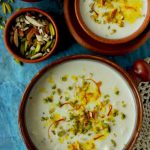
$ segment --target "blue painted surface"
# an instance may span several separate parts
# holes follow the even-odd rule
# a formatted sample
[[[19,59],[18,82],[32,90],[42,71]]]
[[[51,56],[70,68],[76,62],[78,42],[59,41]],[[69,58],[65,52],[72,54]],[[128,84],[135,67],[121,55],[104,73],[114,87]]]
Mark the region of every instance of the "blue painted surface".
[[[67,27],[64,23],[63,12],[63,0],[44,0],[40,2],[30,4],[23,2],[19,0],[15,0],[17,1],[13,4],[13,9],[19,8],[35,6],[53,14],[54,18],[62,23],[60,30],[63,26],[63,31],[67,33],[63,33],[63,43],[52,57],[45,61],[40,63],[34,64],[24,64],[24,66],[21,66],[16,63],[6,49],[3,42],[3,33],[4,32],[0,31],[0,150],[25,150],[26,148],[21,138],[18,127],[18,109],[22,94],[26,86],[30,81],[33,76],[42,68],[46,65],[62,57],[75,54],[96,54],[90,51],[89,51],[78,44],[72,39],[67,30],[66,31]],[[134,61],[140,58],[145,58],[150,56],[150,38],[143,46],[136,51],[127,55],[116,57],[106,57],[117,63],[124,68],[126,68],[132,65]],[[0,16],[2,15],[1,8],[0,10]]]

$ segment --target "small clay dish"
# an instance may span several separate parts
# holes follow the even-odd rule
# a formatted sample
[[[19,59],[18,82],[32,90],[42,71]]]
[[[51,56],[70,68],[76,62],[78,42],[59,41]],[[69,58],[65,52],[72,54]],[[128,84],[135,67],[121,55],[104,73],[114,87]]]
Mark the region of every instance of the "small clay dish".
[[[4,41],[5,45],[8,50],[13,56],[16,59],[22,62],[29,63],[35,63],[40,62],[46,59],[51,56],[53,52],[54,52],[58,43],[58,37],[59,37],[58,33],[58,29],[56,24],[53,18],[47,13],[42,10],[32,7],[30,8],[24,8],[17,11],[10,17],[6,24],[5,30],[4,33]],[[11,33],[12,31],[14,32],[12,37],[14,38],[15,33],[16,32],[12,30],[12,27],[14,27],[15,24],[16,26],[15,27],[18,32],[18,34],[20,34],[19,32],[20,28],[16,25],[16,18],[20,17],[21,15],[28,14],[30,15],[31,13],[36,14],[37,14],[45,19],[48,23],[48,26],[50,23],[53,28],[54,34],[55,34],[53,39],[51,37],[51,33],[49,27],[47,30],[49,41],[52,39],[53,40],[53,45],[51,45],[51,49],[50,47],[44,55],[44,53],[41,48],[43,47],[41,46],[36,46],[37,44],[35,44],[35,48],[39,48],[37,49],[40,54],[40,56],[35,57],[31,59],[29,55],[29,57],[26,57],[26,55],[22,55],[21,50],[21,45],[19,48],[19,46],[17,47],[14,41],[15,41],[13,38],[13,45],[10,36],[11,38]],[[39,33],[40,30],[38,30],[38,34],[35,30],[34,37],[37,41],[37,43],[38,43],[39,39],[38,41],[37,35],[41,35]],[[34,27],[35,26],[30,23],[31,26],[28,27],[28,30],[30,30],[28,33],[31,31],[30,28],[35,29]],[[24,30],[24,35],[27,37],[26,33]],[[19,40],[20,37],[18,35],[18,41],[21,43]],[[25,38],[27,40],[24,42],[28,42],[28,38]],[[30,19],[31,17],[32,16],[27,17]],[[46,46],[46,40],[44,46]],[[36,29],[38,28],[39,29],[38,25],[36,28]],[[29,37],[30,39],[33,38],[33,35],[31,38]],[[30,48],[33,46],[31,44],[31,46]],[[36,21],[31,20],[34,22]],[[25,22],[29,23],[28,21]],[[31,40],[34,41],[34,39]],[[29,49],[30,52],[31,49]],[[31,56],[33,56],[32,53]],[[20,23],[21,21],[18,23]],[[32,49],[34,50],[34,48]],[[37,17],[38,19],[38,16]]]
[[[111,56],[124,55],[131,52],[135,51],[147,41],[150,37],[150,22],[149,24],[142,34],[141,34],[136,38],[133,40],[126,43],[118,44],[114,44],[112,47],[112,44],[103,43],[96,40],[89,36],[88,35],[82,28],[79,23],[76,17],[74,7],[74,0],[70,1],[71,0],[65,0],[64,3],[64,13],[66,22],[69,30],[76,41],[80,44],[87,49],[105,55]]]
[[[140,23],[139,24],[139,20],[132,24],[128,24],[128,25],[125,23],[124,27],[122,27],[116,24],[110,24],[112,23],[104,24],[106,23],[102,24],[94,23],[94,20],[91,19],[90,14],[89,15],[87,14],[91,12],[88,8],[87,10],[84,4],[86,1],[79,0],[75,0],[74,2],[75,12],[77,19],[81,27],[86,33],[89,36],[95,40],[106,44],[121,44],[126,43],[133,40],[137,37],[145,30],[149,23],[150,19],[150,2],[149,0],[145,0],[147,1],[147,7],[145,3],[143,5],[143,11],[146,10],[143,13],[144,19],[142,16],[141,19],[142,19]],[[87,7],[89,7],[90,6],[89,3],[87,1]],[[95,10],[94,11],[97,15],[98,17],[98,13]],[[95,5],[94,5],[90,7],[94,8],[93,9],[95,8]],[[133,25],[131,28],[129,27],[132,25]],[[83,8],[80,6],[83,5]],[[100,22],[104,22],[97,20]],[[132,30],[136,29],[135,30],[135,31]],[[82,9],[82,11],[80,10]],[[101,32],[100,30],[101,28]],[[84,16],[86,17],[83,17]],[[100,32],[102,33],[99,33]],[[115,36],[112,36],[113,35]]]

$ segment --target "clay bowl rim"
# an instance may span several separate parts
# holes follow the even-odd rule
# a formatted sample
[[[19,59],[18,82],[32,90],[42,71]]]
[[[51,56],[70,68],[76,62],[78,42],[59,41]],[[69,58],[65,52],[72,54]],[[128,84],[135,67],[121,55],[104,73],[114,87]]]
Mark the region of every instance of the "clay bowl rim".
[[[23,8],[15,12],[9,19],[6,24],[4,32],[4,43],[7,49],[11,55],[18,60],[22,61],[20,62],[31,63],[35,63],[40,62],[44,60],[45,60],[50,57],[55,50],[58,44],[59,35],[58,32],[58,28],[53,18],[47,13],[40,9],[34,7],[30,7],[28,8]],[[56,36],[55,37],[55,43],[53,47],[50,52],[46,55],[39,58],[35,59],[32,60],[28,59],[22,57],[18,54],[11,48],[11,44],[9,40],[10,40],[9,37],[9,31],[11,30],[12,24],[16,18],[22,14],[22,13],[26,13],[24,12],[36,12],[41,14],[47,18],[53,25],[55,29]]]
[[[129,141],[126,147],[125,146],[125,150],[131,150],[137,139],[142,126],[143,114],[143,107],[141,98],[136,86],[134,82],[131,78],[128,73],[119,66],[111,61],[104,58],[91,55],[74,55],[72,56],[68,56],[60,59],[50,64],[45,67],[35,75],[26,88],[24,94],[23,94],[19,109],[18,122],[21,134],[24,141],[26,145],[29,150],[35,150],[37,149],[35,145],[33,143],[29,135],[25,122],[25,114],[27,103],[29,99],[28,99],[30,92],[36,83],[47,71],[56,66],[62,63],[69,61],[83,59],[87,59],[99,61],[101,64],[101,62],[111,67],[116,70],[116,71],[122,75],[129,85],[129,86],[133,92],[135,99],[136,111],[136,121],[133,133],[132,132],[132,136]]]
[[[147,11],[146,16],[142,24],[135,32],[128,36],[123,38],[117,39],[108,39],[97,35],[90,30],[85,23],[82,18],[80,11],[80,1],[82,0],[74,0],[75,13],[76,19],[77,17],[78,22],[83,30],[87,33],[87,35],[94,39],[95,40],[103,43],[110,44],[121,44],[126,43],[133,40],[137,37],[145,30],[148,25],[150,21],[150,10],[149,12],[150,6],[150,1],[148,0],[147,1]]]

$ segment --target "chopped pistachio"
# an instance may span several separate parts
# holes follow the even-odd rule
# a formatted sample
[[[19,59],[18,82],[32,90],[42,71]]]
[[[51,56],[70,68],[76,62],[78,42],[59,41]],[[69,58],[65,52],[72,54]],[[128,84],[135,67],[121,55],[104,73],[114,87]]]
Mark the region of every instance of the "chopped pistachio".
[[[114,91],[115,95],[119,95],[120,93],[119,89],[116,87],[115,87]]]
[[[58,136],[61,137],[65,135],[67,133],[63,130],[59,132],[58,131]]]
[[[114,147],[118,146],[116,145],[118,144],[114,141],[116,140],[111,139],[111,142]]]
[[[114,109],[113,114],[114,117],[118,116],[119,112],[117,109]]]
[[[56,91],[52,91],[52,95],[55,95]]]
[[[111,34],[114,34],[118,31],[116,29],[112,29],[111,32]]]
[[[121,118],[123,121],[126,117],[127,116],[123,113],[121,113]]]
[[[68,89],[71,90],[74,88],[71,86],[69,86]]]
[[[52,89],[56,89],[56,85],[55,83],[52,87]]]
[[[56,132],[53,130],[52,131],[52,132],[55,136]]]
[[[50,114],[54,112],[55,111],[55,107],[51,107],[53,108],[50,108],[49,112]]]
[[[61,107],[62,105],[63,104],[59,101],[57,104],[58,107]]]
[[[67,76],[63,76],[61,79],[63,80],[61,81],[65,81],[63,82],[67,81]]]
[[[109,98],[110,96],[111,95],[108,94],[104,95],[104,98]]]
[[[46,103],[51,102],[53,102],[53,96],[50,96],[45,98],[42,100]]]
[[[57,89],[57,93],[60,95],[62,92],[63,91],[59,88]]]
[[[41,117],[41,121],[46,121],[50,118],[47,117]]]
[[[111,132],[111,128],[109,124],[107,127],[107,132],[110,133]]]
[[[65,100],[68,101],[69,99],[69,97],[65,97]]]
[[[121,105],[122,103],[122,107],[126,107],[127,106],[124,100],[123,102],[122,100]]]

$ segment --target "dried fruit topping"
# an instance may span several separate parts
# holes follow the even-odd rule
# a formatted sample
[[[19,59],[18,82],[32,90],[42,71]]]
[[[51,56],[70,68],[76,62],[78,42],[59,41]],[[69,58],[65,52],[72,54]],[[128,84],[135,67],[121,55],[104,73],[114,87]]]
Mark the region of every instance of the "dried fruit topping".
[[[10,33],[10,41],[12,45],[18,49],[18,51],[17,52],[23,57],[27,59],[36,59],[46,55],[50,52],[53,47],[55,43],[56,32],[54,27],[52,23],[44,16],[41,14],[34,12],[28,12],[24,14],[23,14],[16,18],[16,19],[12,27],[12,29]]]

